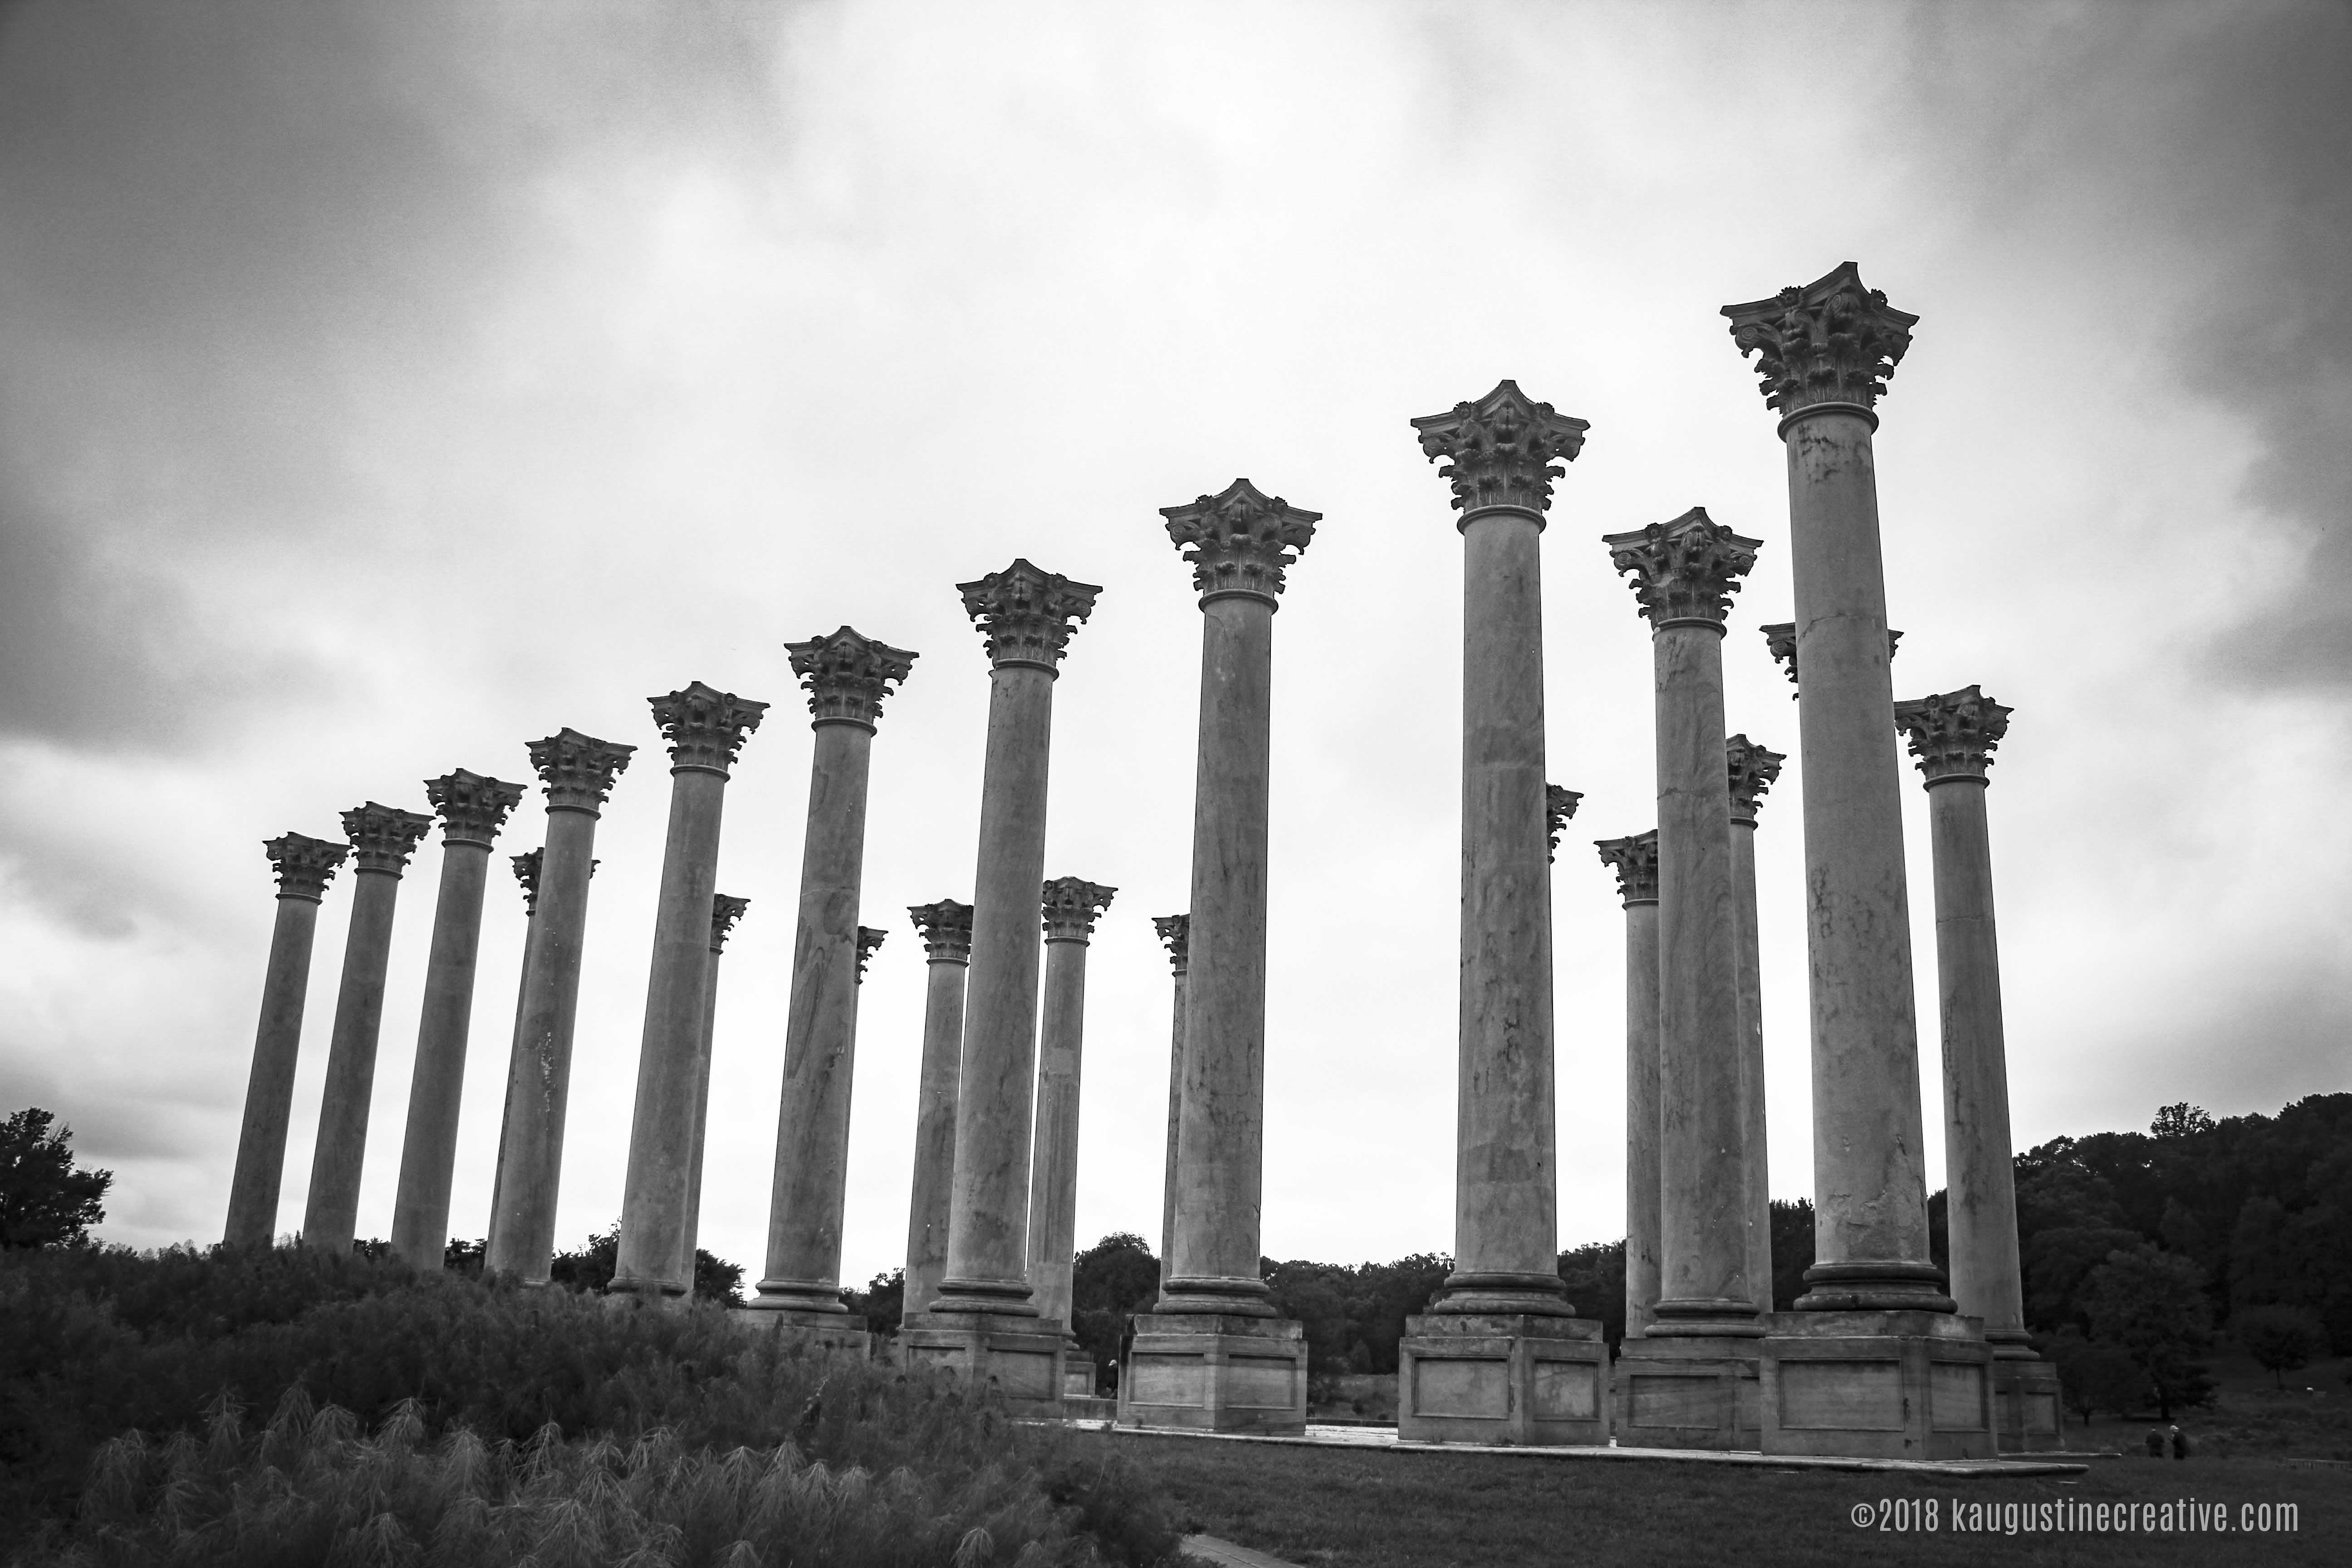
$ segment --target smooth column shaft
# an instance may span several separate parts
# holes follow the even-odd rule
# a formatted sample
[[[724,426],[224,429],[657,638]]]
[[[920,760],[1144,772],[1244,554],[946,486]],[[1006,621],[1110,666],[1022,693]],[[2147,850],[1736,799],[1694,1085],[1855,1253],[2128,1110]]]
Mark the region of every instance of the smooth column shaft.
[[[1988,1339],[2019,1341],[2025,1339],[1998,950],[1984,783],[1980,778],[1956,776],[1935,781],[1928,789],[1934,875],[1944,1078],[1951,1292],[1961,1313],[1983,1319]]]
[[[549,808],[535,910],[530,921],[506,1091],[504,1129],[485,1269],[513,1274],[528,1284],[545,1284],[551,1275],[596,817],[577,808]]]
[[[1186,972],[1180,969],[1174,973],[1167,1129],[1164,1152],[1163,1212],[1160,1253],[1161,1286],[1165,1289],[1172,1263],[1179,1190],[1178,1155],[1184,1079],[1184,1037],[1188,1020]]]
[[[690,1291],[695,1279],[715,1024],[716,1005],[722,949],[713,944],[706,981],[701,1036],[695,1063],[693,1129],[689,1163],[686,1215],[679,1253],[679,1268]]]
[[[1660,1231],[1659,973],[1658,905],[1654,899],[1626,904],[1626,1337],[1641,1336],[1654,1320],[1660,1293]]]
[[[1736,924],[1741,1047],[1739,1089],[1747,1186],[1747,1272],[1758,1311],[1773,1310],[1767,1114],[1760,996],[1760,943],[1755,852],[1756,821],[1735,817],[1731,824],[1733,910]]]
[[[685,1226],[696,1097],[694,1080],[708,991],[710,921],[726,775],[699,766],[675,768],[625,1177],[618,1260],[612,1288],[649,1297],[686,1295],[691,1281],[677,1271]]]
[[[1028,664],[1002,664],[993,668],[983,776],[962,1066],[958,1100],[949,1264],[941,1291],[962,1310],[1033,1311],[1026,1280],[1028,1192],[1041,938],[1038,897],[1043,883],[1054,673]]]
[[[929,961],[904,1299],[907,1311],[922,1311],[935,1298],[946,1269],[953,1184],[959,1079],[961,1073],[968,959],[940,956]]]
[[[1069,1322],[1073,1289],[1087,942],[1059,939],[1047,942],[1040,1030],[1040,1050],[1032,1186],[1029,1278],[1041,1317],[1052,1322]]]
[[[355,871],[354,897],[333,1026],[303,1231],[303,1243],[333,1253],[349,1252],[353,1242],[394,920],[400,879],[396,872],[362,867]]]
[[[391,1237],[393,1250],[419,1270],[438,1270],[445,1258],[464,1077],[490,845],[466,840],[445,841]]]
[[[274,1240],[319,903],[318,900],[293,894],[278,895],[224,1237],[229,1246],[267,1247]]]

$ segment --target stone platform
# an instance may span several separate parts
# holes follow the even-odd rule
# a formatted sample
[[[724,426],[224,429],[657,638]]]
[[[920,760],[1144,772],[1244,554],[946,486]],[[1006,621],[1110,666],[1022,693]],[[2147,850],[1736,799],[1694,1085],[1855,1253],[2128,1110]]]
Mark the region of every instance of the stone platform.
[[[976,1387],[994,1387],[1016,1416],[1059,1417],[1065,1414],[1062,1394],[1066,1382],[1066,1339],[1062,1325],[1016,1314],[924,1312],[906,1315],[902,1321],[899,1352],[902,1365],[948,1369]]]
[[[1306,1428],[1307,1353],[1300,1323],[1286,1320],[1226,1314],[1167,1313],[1139,1315],[1120,1384],[1118,1410],[1121,1426],[1229,1433],[1296,1434]]]
[[[1600,1443],[1609,1435],[1608,1352],[1596,1321],[1546,1315],[1433,1311],[1409,1318],[1399,1349],[1399,1433],[1411,1441],[1562,1446]]]
[[[1989,1460],[1996,1458],[1991,1355],[1977,1320],[1927,1310],[1796,1310],[1769,1315],[1769,1332],[1760,1342],[1761,1447],[1767,1454],[1918,1460]]]

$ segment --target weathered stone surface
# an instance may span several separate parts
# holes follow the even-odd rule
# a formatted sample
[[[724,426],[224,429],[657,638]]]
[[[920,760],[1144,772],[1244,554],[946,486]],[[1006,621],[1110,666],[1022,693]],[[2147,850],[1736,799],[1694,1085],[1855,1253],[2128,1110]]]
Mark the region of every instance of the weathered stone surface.
[[[1894,704],[1895,721],[1906,739],[1919,772],[1930,786],[1951,778],[1987,779],[1994,751],[2005,736],[2011,710],[1984,696],[1975,685],[1956,691]]]
[[[1758,907],[1755,837],[1760,797],[1777,778],[1785,757],[1736,734],[1726,744],[1731,812],[1734,886],[1733,909],[1737,929],[1741,1037],[1740,1089],[1748,1186],[1747,1201],[1748,1276],[1759,1312],[1772,1310],[1769,1158],[1760,988],[1760,938]]]
[[[856,723],[871,731],[877,722],[887,687],[905,681],[918,655],[866,637],[845,625],[832,634],[785,645],[791,658],[791,667],[806,691],[814,723]]]
[[[982,634],[984,647],[994,667],[1030,665],[1051,672],[1056,669],[1076,625],[1088,619],[1102,588],[1042,571],[1022,557],[1002,571],[957,586],[967,612]]]
[[[1755,354],[1766,405],[1790,416],[1822,403],[1851,404],[1866,410],[1886,391],[1885,384],[1908,349],[1917,316],[1890,307],[1883,291],[1866,289],[1853,262],[1849,260],[1810,285],[1787,287],[1773,298],[1722,308],[1741,358]]]
[[[1765,637],[1769,654],[1783,667],[1788,680],[1793,686],[1799,684],[1796,627],[1794,623],[1775,623],[1762,626],[1759,630]],[[1891,627],[1887,633],[1887,648],[1890,664],[1897,650],[1903,633]],[[1791,693],[1791,700],[1797,700],[1801,693]]]
[[[1184,1068],[1183,1050],[1188,1017],[1186,991],[1190,927],[1189,913],[1153,918],[1154,930],[1170,954],[1173,982],[1173,994],[1168,1106],[1163,1178],[1163,1218],[1159,1248],[1161,1289],[1165,1290],[1173,1250],[1179,1184],[1177,1166]]]
[[[1920,1460],[1992,1458],[1996,1454],[1991,1353],[1967,1319],[1932,1310],[1808,1310],[1774,1314],[1770,1332],[1761,1342],[1761,1448],[1766,1454],[1822,1455]]]
[[[953,1179],[959,1078],[961,1064],[965,986],[971,950],[971,907],[950,900],[909,909],[910,918],[927,943],[928,975],[904,1296],[908,1311],[919,1311],[936,1297],[946,1268]]]
[[[1556,413],[1551,405],[1529,400],[1513,380],[1506,380],[1478,401],[1459,403],[1449,412],[1412,419],[1426,458],[1447,460],[1439,476],[1452,482],[1454,509],[1462,512],[1465,526],[1479,512],[1498,508],[1525,511],[1539,519],[1551,501],[1551,482],[1566,473],[1557,463],[1572,461],[1580,450],[1589,423]]]
[[[1654,1321],[1661,1289],[1661,1198],[1658,1005],[1659,1001],[1657,835],[1652,832],[1595,843],[1602,863],[1615,870],[1626,916],[1626,1336],[1629,1341],[1643,1334]]]
[[[1249,1314],[1152,1314],[1139,1315],[1118,1392],[1118,1420],[1124,1425],[1189,1430],[1289,1435],[1304,1431],[1307,1404],[1307,1352],[1300,1323]]]
[[[1595,1321],[1550,1315],[1433,1312],[1409,1317],[1399,1347],[1400,1435],[1409,1427],[1417,1441],[1465,1442],[1520,1446],[1597,1446],[1607,1441],[1611,1427],[1608,1350]]]
[[[1238,592],[1272,600],[1284,590],[1286,570],[1313,539],[1314,525],[1323,514],[1292,507],[1279,497],[1266,498],[1245,478],[1239,478],[1216,497],[1203,495],[1187,505],[1160,509],[1170,536],[1194,569],[1194,587],[1203,597]]]
[[[1555,861],[1559,837],[1574,816],[1582,796],[1580,792],[1570,790],[1556,784],[1547,784],[1547,862]]]
[[[1097,917],[1108,907],[1116,889],[1065,877],[1044,884],[1042,900],[1046,952],[1040,1036],[1029,1232],[1028,1278],[1040,1315],[1047,1322],[1069,1323],[1072,1302],[1087,951]]]
[[[715,893],[712,901],[709,952],[711,955],[707,977],[702,1031],[695,1068],[695,1104],[692,1149],[689,1161],[686,1218],[679,1250],[678,1272],[688,1282],[691,1295],[698,1241],[698,1227],[720,961],[728,937],[749,906],[749,899]]]

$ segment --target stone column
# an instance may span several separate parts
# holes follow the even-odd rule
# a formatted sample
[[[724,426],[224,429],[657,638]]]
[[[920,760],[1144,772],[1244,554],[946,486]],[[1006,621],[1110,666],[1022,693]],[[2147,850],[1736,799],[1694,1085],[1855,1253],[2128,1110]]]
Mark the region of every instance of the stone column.
[[[1916,317],[1892,308],[1845,263],[1811,285],[1724,310],[1741,354],[1757,353],[1766,403],[1780,413],[1790,491],[1808,907],[1816,1257],[1794,1317],[1824,1313],[1823,1321],[1785,1325],[1786,1347],[1767,1347],[1766,1450],[1930,1458],[1982,1457],[1992,1452],[1986,1348],[1959,1323],[1929,1254],[1898,761],[1893,739],[1886,606],[1872,444],[1875,401],[1908,345]],[[1891,1382],[1836,1369],[1857,1338],[1905,1341],[1901,1375]],[[1777,1388],[1784,1362],[1795,1382]]]
[[[926,942],[928,973],[904,1293],[905,1310],[917,1313],[935,1296],[945,1272],[954,1166],[958,1081],[961,1064],[965,986],[971,953],[971,907],[950,900],[908,909],[912,922]]]
[[[2046,1450],[2063,1447],[2054,1369],[2039,1362],[2024,1326],[1999,958],[1986,800],[1991,753],[2005,736],[2011,710],[1972,687],[1895,705],[1895,716],[1925,781],[1929,804],[1939,986],[1951,1293],[1961,1314],[1980,1320],[1992,1352],[1999,1445],[2005,1451]]]
[[[325,888],[350,851],[342,845],[290,833],[264,843],[278,885],[277,915],[265,973],[261,1007],[224,1235],[226,1245],[268,1248],[274,1238],[317,915]]]
[[[542,783],[546,804],[546,841],[526,879],[520,857],[516,874],[524,880],[530,914],[504,1101],[501,1143],[484,1271],[513,1275],[526,1285],[543,1285],[550,1279],[563,1149],[570,1070],[595,830],[601,808],[635,749],[567,730],[529,745],[530,758]]]
[[[419,1270],[436,1271],[443,1268],[482,910],[490,853],[497,834],[521,796],[521,787],[461,770],[425,782],[426,795],[443,820],[444,855],[428,959],[391,1237],[392,1250]]]
[[[808,696],[814,739],[764,1268],[751,1305],[770,1325],[823,1338],[848,1333],[841,1348],[862,1350],[866,1342],[862,1319],[852,1326],[840,1299],[839,1274],[854,1067],[860,897],[871,745],[887,687],[903,683],[917,655],[865,637],[845,625],[832,634],[786,647]]]
[[[1626,1337],[1628,1343],[1647,1334],[1660,1294],[1659,993],[1657,833],[1653,830],[1641,835],[1595,842],[1601,862],[1615,870],[1626,918]]]
[[[1028,1277],[1042,1319],[1068,1325],[1072,1302],[1086,969],[1088,944],[1097,916],[1108,906],[1116,889],[1063,877],[1044,883],[1041,897],[1045,950],[1031,1188]],[[1093,1393],[1092,1368],[1081,1372],[1085,1385],[1073,1391],[1084,1396]]]
[[[1165,1290],[1173,1247],[1179,1185],[1177,1163],[1183,1079],[1183,1049],[1187,1016],[1186,1001],[1190,921],[1189,913],[1153,918],[1154,930],[1170,954],[1173,982],[1171,1063],[1163,1182],[1163,1220],[1160,1240],[1160,1287]]]
[[[350,1252],[353,1241],[396,897],[403,870],[417,842],[431,826],[432,817],[370,802],[341,816],[354,854],[355,892],[332,1030],[302,1236],[304,1244],[334,1253]]]
[[[616,1271],[607,1289],[648,1306],[675,1301],[688,1294],[691,1280],[678,1273],[686,1226],[697,1096],[695,1083],[709,984],[710,921],[725,787],[741,745],[760,723],[767,705],[697,683],[647,700],[671,752],[673,783],[625,1182]]]
[[[698,1227],[720,957],[729,933],[748,908],[749,900],[714,893],[710,926],[710,957],[706,985],[702,1032],[696,1065],[694,1128],[689,1168],[687,1211],[680,1253],[680,1266],[691,1297],[696,1275]]]
[[[1000,572],[959,586],[967,611],[980,626],[992,664],[990,707],[982,795],[969,988],[957,1116],[947,1271],[928,1310],[911,1316],[902,1340],[911,1362],[950,1366],[983,1385],[992,1379],[1017,1410],[1058,1412],[1063,1350],[1059,1325],[1040,1325],[1025,1277],[1028,1172],[1039,970],[1035,898],[1043,878],[1053,686],[1074,625],[1088,617],[1101,590],[1018,561]]]
[[[1608,1428],[1598,1322],[1577,1319],[1558,1274],[1556,1110],[1539,543],[1554,481],[1581,449],[1587,424],[1532,400],[1507,379],[1479,401],[1412,421],[1426,457],[1444,460],[1465,542],[1460,942],[1454,1270],[1425,1315],[1411,1321],[1401,1356],[1400,1433],[1409,1438],[1516,1443],[1599,1442]],[[1499,1377],[1486,1374],[1498,1352],[1508,1369]]]
[[[1754,842],[1760,798],[1778,777],[1785,756],[1756,744],[1742,734],[1730,737],[1726,744],[1730,801],[1734,917],[1737,927],[1741,1040],[1740,1095],[1748,1179],[1748,1275],[1759,1313],[1773,1310],[1768,1139],[1760,998],[1760,941]]]
[[[1765,639],[1769,656],[1784,668],[1784,672],[1791,686],[1799,685],[1796,627],[1794,623],[1774,623],[1759,627]],[[1903,635],[1902,631],[1890,628],[1887,632],[1887,655],[1890,666]],[[1801,693],[1791,692],[1791,700],[1797,700]]]

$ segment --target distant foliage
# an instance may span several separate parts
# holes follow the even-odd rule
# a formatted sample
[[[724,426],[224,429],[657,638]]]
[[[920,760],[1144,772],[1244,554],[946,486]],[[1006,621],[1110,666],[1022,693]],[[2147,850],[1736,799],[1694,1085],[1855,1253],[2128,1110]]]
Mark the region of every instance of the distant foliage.
[[[2309,1313],[2294,1307],[2260,1306],[2242,1309],[2231,1315],[2231,1333],[2262,1367],[2273,1373],[2275,1386],[2284,1389],[2284,1372],[2300,1370],[2325,1351],[2327,1341],[2323,1326]]]
[[[1810,1198],[1801,1197],[1791,1200],[1769,1199],[1770,1248],[1773,1269],[1772,1296],[1774,1310],[1790,1310],[1806,1289],[1804,1276],[1816,1260],[1814,1211]]]
[[[1398,1367],[1398,1347],[1408,1317],[1422,1312],[1453,1269],[1452,1258],[1444,1255],[1416,1254],[1388,1263],[1367,1263],[1352,1267],[1297,1261],[1262,1264],[1277,1310],[1302,1322],[1308,1349],[1310,1373],[1394,1373]]]
[[[603,1232],[592,1234],[578,1250],[555,1252],[551,1264],[551,1282],[577,1291],[600,1292],[607,1289],[616,1271],[620,1228],[617,1220]],[[740,1288],[744,1268],[697,1248],[693,1298],[730,1306],[745,1305]],[[478,1255],[487,1243],[470,1244]],[[478,1264],[468,1272],[479,1275]],[[452,1242],[452,1257],[458,1244]]]
[[[85,1239],[88,1229],[104,1220],[103,1199],[113,1179],[110,1171],[79,1169],[71,1153],[69,1127],[50,1131],[55,1117],[46,1110],[29,1107],[11,1114],[0,1127],[0,1251],[70,1246]]]
[[[2063,1406],[2089,1426],[2095,1414],[2103,1411],[2113,1416],[2124,1416],[2146,1408],[2152,1390],[2147,1374],[2127,1352],[2116,1344],[2092,1341],[2072,1328],[2035,1342],[2038,1352],[2055,1367],[2059,1379]]]
[[[2111,1254],[2088,1278],[2082,1296],[2096,1340],[2119,1347],[2139,1366],[2157,1399],[2160,1417],[2169,1420],[2175,1406],[2204,1404],[2210,1396],[2213,1383],[2198,1356],[2210,1342],[2210,1311],[2197,1268],[2190,1259],[2145,1244]]]
[[[1579,1316],[1601,1321],[1605,1342],[1613,1347],[1622,1343],[1625,1331],[1625,1242],[1622,1241],[1588,1244],[1559,1255],[1557,1266],[1567,1289],[1568,1300]]]
[[[1142,1237],[1133,1233],[1120,1232],[1108,1235],[1074,1257],[1072,1331],[1100,1377],[1119,1354],[1126,1325],[1130,1316],[1150,1311],[1159,1294],[1160,1262]]]
[[[848,1312],[864,1317],[870,1331],[894,1337],[899,1330],[906,1309],[904,1268],[900,1267],[875,1276],[863,1291],[843,1289],[840,1297]]]

